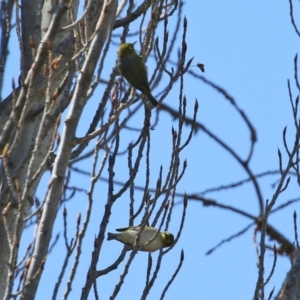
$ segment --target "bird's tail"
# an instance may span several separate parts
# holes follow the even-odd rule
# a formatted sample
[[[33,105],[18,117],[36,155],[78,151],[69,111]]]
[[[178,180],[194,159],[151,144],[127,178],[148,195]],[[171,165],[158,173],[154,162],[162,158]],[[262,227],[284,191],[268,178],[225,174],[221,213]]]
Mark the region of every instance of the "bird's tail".
[[[151,92],[146,89],[144,89],[143,92],[154,107],[156,107],[158,105],[158,101],[152,96]]]
[[[117,238],[119,234],[117,233],[112,233],[108,232],[107,239],[108,240],[113,240],[117,239]]]

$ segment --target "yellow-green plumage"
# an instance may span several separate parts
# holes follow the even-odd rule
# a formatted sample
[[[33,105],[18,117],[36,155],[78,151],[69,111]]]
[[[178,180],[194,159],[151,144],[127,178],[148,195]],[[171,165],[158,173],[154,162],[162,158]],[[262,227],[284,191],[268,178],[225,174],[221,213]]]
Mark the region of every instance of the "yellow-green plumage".
[[[151,93],[149,85],[147,73],[147,69],[141,57],[135,52],[134,48],[134,44],[128,43],[124,43],[120,45],[118,52],[118,58],[117,63],[120,74],[126,79],[131,86],[140,91],[147,97],[154,107],[158,105],[158,103]]]
[[[153,227],[145,227],[143,231],[141,232],[139,241],[137,245],[139,251],[143,251],[152,252],[165,247],[171,247],[174,243],[174,238],[173,234],[165,231],[157,233],[157,229]],[[136,236],[141,228],[138,226],[136,227],[128,227],[117,229],[115,230],[121,233],[108,233],[108,236],[107,240],[117,240],[131,247],[135,244]],[[156,236],[148,245],[144,245],[152,239],[156,234]]]

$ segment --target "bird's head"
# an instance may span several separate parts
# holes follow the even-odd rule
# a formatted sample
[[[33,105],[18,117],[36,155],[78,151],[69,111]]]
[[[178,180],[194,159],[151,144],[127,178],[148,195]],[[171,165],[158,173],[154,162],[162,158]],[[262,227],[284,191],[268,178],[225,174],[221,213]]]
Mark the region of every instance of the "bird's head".
[[[164,246],[162,247],[169,247],[173,245],[174,243],[174,237],[172,233],[166,232],[161,233],[163,234],[163,236]]]
[[[118,50],[118,56],[121,57],[125,57],[135,55],[136,53],[134,49],[134,44],[136,43],[124,43],[122,44],[121,44]]]

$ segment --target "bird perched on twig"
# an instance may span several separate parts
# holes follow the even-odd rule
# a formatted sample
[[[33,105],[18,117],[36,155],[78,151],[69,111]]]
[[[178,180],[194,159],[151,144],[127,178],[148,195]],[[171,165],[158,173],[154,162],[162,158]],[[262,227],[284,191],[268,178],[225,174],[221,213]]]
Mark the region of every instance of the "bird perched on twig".
[[[134,48],[134,44],[128,43],[124,43],[119,46],[118,53],[117,65],[120,73],[128,82],[132,87],[142,92],[149,100],[154,107],[158,106],[158,103],[151,93],[149,85],[147,73],[147,69],[141,57],[135,52]]]
[[[166,231],[161,232],[153,227],[149,227],[145,226],[139,237],[139,240],[136,246],[139,248],[138,250],[149,252],[153,252],[162,248],[172,246],[174,243],[174,238],[173,234]],[[131,226],[133,227],[128,227],[116,229],[119,233],[108,233],[107,240],[117,240],[127,245],[132,247],[136,241],[136,237],[140,229],[140,226]]]

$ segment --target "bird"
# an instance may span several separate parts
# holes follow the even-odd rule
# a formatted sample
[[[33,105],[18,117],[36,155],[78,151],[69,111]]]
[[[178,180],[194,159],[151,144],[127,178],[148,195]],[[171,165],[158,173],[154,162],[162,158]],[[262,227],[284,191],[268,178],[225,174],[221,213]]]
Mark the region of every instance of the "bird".
[[[134,43],[124,43],[119,46],[117,58],[117,66],[121,75],[125,78],[132,87],[142,92],[149,100],[154,108],[158,105],[157,101],[151,93],[149,85],[147,73],[147,69],[142,59],[136,52],[134,48]]]
[[[148,252],[153,252],[162,248],[172,246],[174,243],[174,237],[172,233],[165,231],[160,232],[157,228],[145,226],[139,237],[139,240],[137,244],[138,250]],[[107,240],[115,240],[119,241],[128,246],[133,247],[136,241],[136,237],[141,227],[139,226],[131,226],[129,227],[115,229],[120,233],[108,233]],[[156,236],[151,242],[147,244],[155,235]]]

